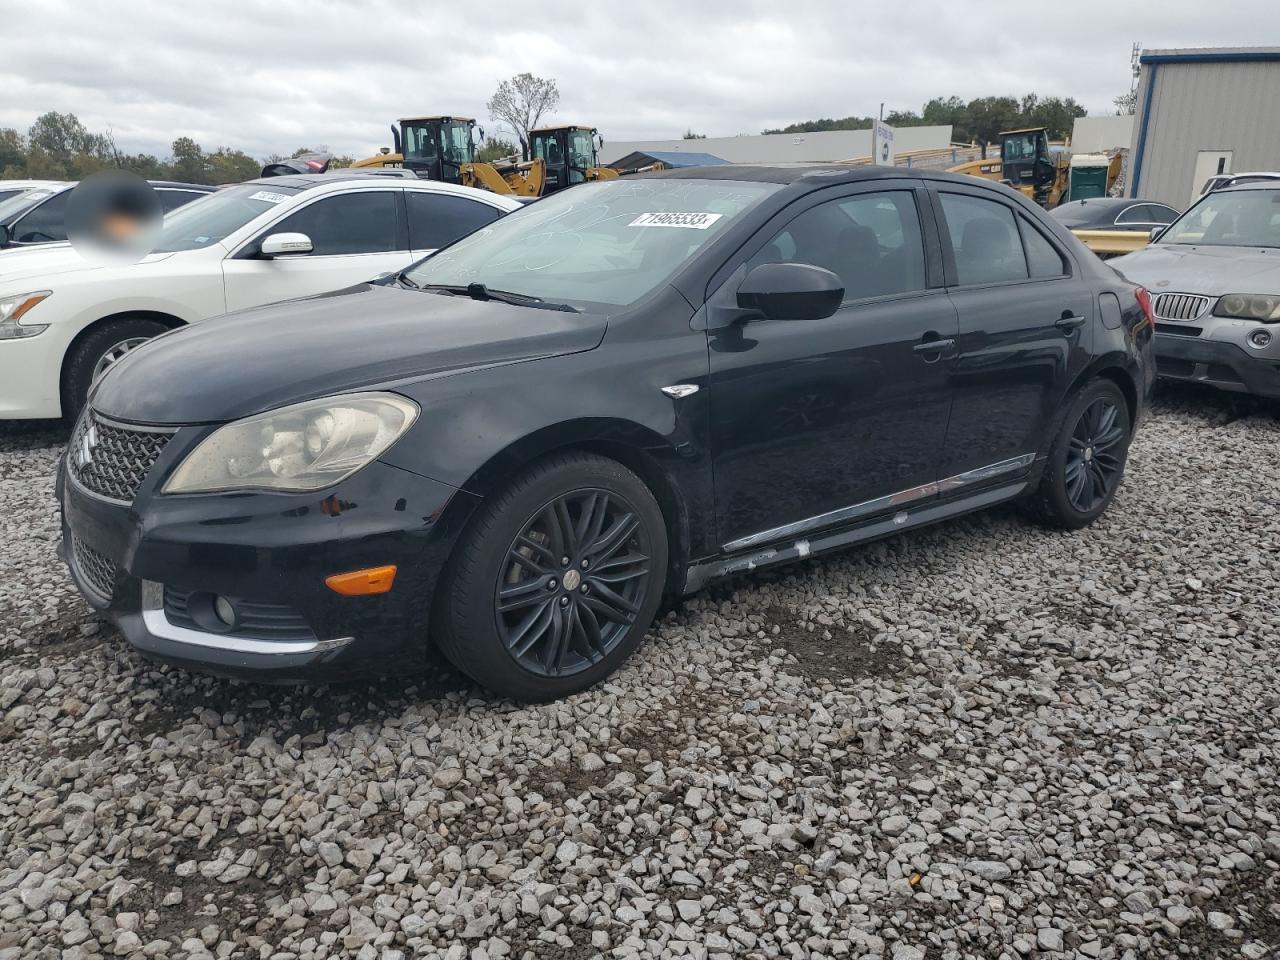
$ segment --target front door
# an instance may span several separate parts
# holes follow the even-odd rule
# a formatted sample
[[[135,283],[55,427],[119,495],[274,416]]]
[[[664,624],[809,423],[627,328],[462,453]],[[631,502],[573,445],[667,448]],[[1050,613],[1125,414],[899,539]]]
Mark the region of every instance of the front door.
[[[940,466],[940,478],[1012,476],[1025,471],[1043,445],[1067,387],[1089,362],[1089,340],[1095,296],[1069,257],[1012,199],[997,198],[990,190],[977,191],[949,185],[936,195],[951,299],[959,314],[958,352],[953,371],[953,405]]]
[[[712,331],[709,338],[712,439],[717,517],[721,543],[732,551],[834,523],[859,519],[893,508],[874,501],[932,483],[948,417],[950,352],[957,326],[956,314],[929,262],[934,240],[930,213],[922,226],[920,210],[928,195],[907,185],[891,188],[883,183],[874,189],[842,188],[799,211],[784,212],[760,232],[746,263],[712,297],[732,303],[745,271],[762,262],[805,262],[832,270],[845,282],[845,303],[832,317],[816,321],[756,320]]]
[[[403,190],[364,190],[320,198],[265,229],[261,235],[223,262],[227,310],[231,311],[338,290],[408,266],[411,259],[401,206]],[[311,240],[313,247],[311,254],[267,259],[257,256],[257,250],[265,236],[286,232],[303,233]]]

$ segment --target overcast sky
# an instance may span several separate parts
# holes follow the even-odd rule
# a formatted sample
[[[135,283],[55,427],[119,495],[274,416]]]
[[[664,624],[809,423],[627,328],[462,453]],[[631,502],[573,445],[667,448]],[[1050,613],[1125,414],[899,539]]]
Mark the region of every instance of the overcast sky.
[[[388,124],[401,115],[444,112],[474,116],[493,133],[484,105],[500,80],[525,70],[558,80],[562,101],[554,119],[597,125],[606,139],[674,138],[690,128],[712,136],[748,133],[822,116],[870,115],[879,107],[917,110],[932,96],[1036,93],[1074,97],[1094,113],[1113,113],[1111,99],[1129,89],[1131,43],[1150,48],[1243,45],[1280,41],[1280,4],[1274,0],[1074,0],[1068,3],[976,4],[953,0],[904,0],[870,3],[859,0],[639,0],[633,3],[545,0],[458,2],[280,0],[139,0],[93,3],[82,0],[0,0],[0,28],[7,42],[0,63],[0,125],[24,130],[44,111],[75,112],[92,131],[111,128],[121,149],[167,155],[172,138],[186,133],[207,148],[226,145],[259,157],[317,143],[359,158],[389,142]]]

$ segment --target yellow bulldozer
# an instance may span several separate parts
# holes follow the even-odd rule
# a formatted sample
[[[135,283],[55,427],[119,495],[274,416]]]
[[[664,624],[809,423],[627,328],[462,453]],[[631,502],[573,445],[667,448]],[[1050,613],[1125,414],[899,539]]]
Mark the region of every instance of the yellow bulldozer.
[[[574,124],[531,130],[532,159],[525,161],[515,155],[488,162],[475,161],[476,144],[485,136],[473,118],[443,115],[403,118],[392,129],[394,147],[353,163],[352,168],[405,167],[423,178],[455,183],[518,197],[538,197],[577,183],[616,177],[619,173],[598,163],[598,147],[604,145],[594,127]]]
[[[949,168],[949,172],[968,174],[1006,183],[1043,207],[1051,208],[1068,199],[1071,182],[1071,156],[1065,145],[1049,143],[1045,129],[1041,127],[1000,132],[1000,158],[977,159]],[[1118,153],[1108,164],[1104,196],[1120,173],[1121,161]]]

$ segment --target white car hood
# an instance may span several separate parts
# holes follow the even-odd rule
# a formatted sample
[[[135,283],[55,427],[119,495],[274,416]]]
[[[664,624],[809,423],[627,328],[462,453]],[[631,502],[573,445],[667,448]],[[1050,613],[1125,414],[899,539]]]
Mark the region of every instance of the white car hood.
[[[1280,294],[1280,249],[1213,245],[1156,244],[1107,262],[1127,279],[1154,292],[1183,292],[1214,296],[1232,293],[1261,294]]]
[[[68,243],[56,243],[25,249],[11,249],[0,251],[0,288],[8,289],[15,282],[33,279],[58,277],[68,274],[99,270],[108,267],[119,269],[124,265],[86,259]],[[172,253],[150,254],[138,263],[147,264],[162,261],[172,257]]]

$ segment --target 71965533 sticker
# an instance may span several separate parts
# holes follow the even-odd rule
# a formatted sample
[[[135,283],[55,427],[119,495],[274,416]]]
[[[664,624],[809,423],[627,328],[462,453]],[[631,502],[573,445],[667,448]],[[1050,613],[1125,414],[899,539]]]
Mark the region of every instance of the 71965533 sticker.
[[[717,213],[693,212],[653,212],[641,214],[627,225],[631,227],[670,227],[706,230],[724,215]]]

